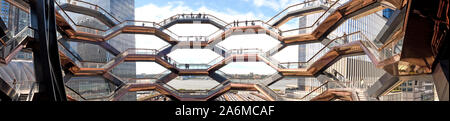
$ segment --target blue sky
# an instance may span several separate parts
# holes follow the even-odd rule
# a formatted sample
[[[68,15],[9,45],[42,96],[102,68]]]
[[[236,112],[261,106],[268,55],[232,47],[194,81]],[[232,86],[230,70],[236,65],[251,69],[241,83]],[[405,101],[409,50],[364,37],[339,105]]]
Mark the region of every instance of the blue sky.
[[[135,8],[139,9],[147,6],[152,5],[161,7],[172,6],[180,6],[190,8],[194,10],[202,9],[198,11],[201,11],[205,9],[220,13],[239,14],[252,14],[257,17],[254,19],[266,20],[275,15],[280,11],[290,5],[298,3],[304,0],[135,0]],[[188,13],[193,11],[183,11]],[[156,12],[155,10],[150,12]],[[149,12],[151,11],[146,11]]]
[[[182,0],[187,7],[188,6],[194,8],[199,8],[204,6],[214,10],[222,12],[226,12],[228,10],[241,11],[239,12],[246,13],[251,12],[256,13],[267,14],[268,16],[275,15],[278,11],[268,6],[256,6],[252,0]],[[137,8],[142,7],[148,4],[154,4],[160,6],[166,6],[170,3],[176,2],[180,2],[181,0],[150,0],[152,1],[144,0],[136,0],[135,3],[135,7]]]

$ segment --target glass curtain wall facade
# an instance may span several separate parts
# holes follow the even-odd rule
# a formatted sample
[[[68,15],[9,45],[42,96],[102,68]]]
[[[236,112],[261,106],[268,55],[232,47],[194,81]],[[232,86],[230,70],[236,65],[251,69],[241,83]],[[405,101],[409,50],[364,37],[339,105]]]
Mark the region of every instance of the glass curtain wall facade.
[[[388,94],[380,97],[380,100],[385,101],[435,101],[436,98],[435,95],[434,83],[430,81],[416,80],[408,80],[403,83],[393,90]]]
[[[351,84],[346,87],[359,90],[365,90],[377,81],[385,73],[382,69],[376,68],[372,62],[366,55],[361,56],[355,56],[342,58],[325,71],[332,73],[340,73],[347,82]],[[356,32],[360,32],[366,36],[371,40],[375,39],[394,11],[390,9],[386,9],[367,16],[347,20],[328,36],[328,39],[332,39],[352,33]],[[427,81],[419,80],[407,80],[385,96],[381,96],[380,100],[393,100],[408,101],[435,100],[435,88],[432,80]],[[81,78],[81,77],[69,81],[67,85],[80,92],[88,97],[98,97],[98,95],[107,95],[113,92],[117,88],[108,81],[102,78]],[[0,16],[6,25],[10,34],[15,34],[19,32],[24,28],[30,25],[29,18],[29,14],[24,12],[4,1],[0,0],[1,11]],[[134,0],[84,0],[84,1],[95,4],[103,8],[120,21],[131,20],[135,18]],[[83,59],[84,61],[96,63],[105,63],[116,57],[97,45],[82,43],[72,42],[71,45]],[[136,47],[135,38],[135,34],[122,34],[106,41],[119,51],[123,52],[128,49]],[[133,80],[136,76],[136,63],[122,63],[110,72],[126,82],[131,82],[125,80]],[[306,44],[298,45],[298,62],[306,62],[320,50],[324,47],[323,43],[314,43],[312,44]],[[311,91],[322,84],[315,78],[295,77],[297,86],[296,88],[297,94],[303,95]],[[109,28],[94,17],[72,13],[75,22],[80,25],[105,27]],[[314,24],[323,13],[299,17],[298,27],[302,28]],[[15,59],[22,60],[32,60],[32,53],[20,52]],[[125,100],[136,100],[138,94],[131,92],[120,99]],[[315,29],[307,29],[299,31],[299,34],[310,33]],[[92,31],[91,33],[99,32],[91,29],[79,30],[82,31]],[[63,0],[67,2],[72,0]],[[249,74],[253,77],[253,74]],[[12,76],[11,80],[14,80]]]
[[[134,0],[87,0],[87,2],[93,3],[103,8],[120,21],[131,20],[135,20],[134,9]],[[121,52],[123,52],[127,49],[131,48],[135,48],[135,35],[131,34],[121,34],[107,41],[110,44]],[[98,52],[98,54],[80,54],[85,55],[90,56],[86,58],[91,58],[96,61],[105,62],[110,60],[115,57],[103,49],[97,47],[96,51],[89,51],[92,49],[83,49],[84,46],[78,46],[80,53]],[[120,65],[111,71],[117,76],[122,77],[136,78],[136,65],[132,63],[128,63]],[[89,21],[89,23],[93,23],[97,21]],[[87,47],[91,48],[88,45]]]
[[[326,70],[331,73],[336,72],[344,76],[345,79],[353,83],[352,87],[348,88],[366,88],[384,74],[384,71],[375,67],[372,63],[367,56],[356,56],[352,57],[346,57],[341,59]],[[342,24],[334,31],[328,37],[328,39],[332,39],[338,37],[351,33],[360,31],[370,39],[375,39],[378,33],[386,23],[387,19],[383,17],[381,11],[361,18],[355,19],[350,19]],[[314,43],[312,44],[299,45],[299,62],[302,62],[306,61],[316,54],[316,53],[325,46],[321,43]],[[315,78],[308,78],[300,77],[298,81],[298,85],[299,89],[304,89],[298,91],[303,91],[308,92],[322,84]],[[310,26],[315,23],[318,18],[324,13],[313,14],[302,17],[299,18],[299,28],[303,27]],[[302,33],[310,33],[314,31],[314,28],[309,28],[299,32]]]
[[[134,20],[135,18],[134,0],[82,0],[96,5],[104,9],[121,22],[127,20]],[[115,58],[116,57],[102,48],[102,47],[88,43],[70,43],[72,47],[76,50],[83,60],[84,61],[95,63],[105,63]],[[135,48],[135,34],[121,34],[107,41],[111,45],[119,51],[122,52],[130,48]],[[136,78],[136,63],[123,63],[113,69],[111,73],[125,81],[131,79]],[[74,20],[78,25],[92,26],[100,28],[109,28],[94,17],[73,13],[71,13]],[[131,94],[121,98],[127,100],[136,100],[136,94]],[[68,86],[80,88],[86,84],[76,83],[69,83]],[[90,33],[95,33],[99,31],[87,30],[80,30],[82,31],[86,31]],[[97,87],[89,86],[88,88],[95,91]],[[104,83],[108,83],[108,81],[103,81]],[[100,85],[98,88],[102,88]]]
[[[351,83],[349,88],[358,89],[355,91],[364,91],[377,81],[385,73],[383,69],[376,68],[368,57],[364,55],[365,56],[360,56],[346,57],[341,59],[325,71],[332,73],[336,72],[343,76],[346,79],[347,83]],[[358,32],[358,31],[364,34],[370,40],[374,40],[377,36],[394,11],[390,9],[386,9],[364,17],[353,19],[349,19],[328,36],[331,39],[351,33]],[[431,82],[412,80],[407,80],[391,93],[385,96],[379,100],[399,100],[410,101],[433,100],[434,92],[434,84]],[[301,62],[310,58],[322,48],[324,44],[318,43],[314,44],[299,45],[299,61]],[[317,79],[313,78],[299,78],[298,85],[299,89],[312,89],[320,85]],[[299,27],[303,27],[311,25],[319,18],[321,14],[314,14],[299,18]],[[305,31],[301,31],[300,33],[311,33],[315,29],[306,29]],[[412,88],[410,82],[415,82]]]
[[[14,35],[18,33],[26,27],[30,25],[30,21],[29,14],[23,11],[16,7],[11,5],[7,2],[3,0],[0,0],[0,3],[1,11],[0,15],[6,26],[9,31],[5,34],[9,34]],[[17,54],[15,59],[26,60],[32,60],[32,53],[22,51]]]
[[[23,51],[19,51],[9,64],[5,65],[0,64],[0,78],[4,81],[9,84],[9,86],[14,88],[17,92],[21,93],[25,93],[30,90],[31,85],[36,81],[34,71],[34,62],[32,61],[33,57],[32,52]],[[8,36],[14,36],[24,29],[26,27],[30,25],[30,21],[29,14],[12,5],[4,0],[0,0],[0,5],[1,9],[0,16],[3,21],[2,29],[6,29],[5,34]]]
[[[7,2],[3,0],[0,0],[0,4],[1,10],[0,16],[6,25],[7,26],[8,26],[9,14],[10,4]]]

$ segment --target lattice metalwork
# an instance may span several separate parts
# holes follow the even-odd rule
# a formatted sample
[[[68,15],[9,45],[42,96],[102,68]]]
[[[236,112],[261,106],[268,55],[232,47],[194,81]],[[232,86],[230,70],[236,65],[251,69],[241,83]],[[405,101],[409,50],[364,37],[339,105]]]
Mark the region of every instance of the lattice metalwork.
[[[117,100],[122,95],[131,90],[156,90],[164,95],[170,95],[180,100],[208,100],[231,89],[252,89],[260,91],[272,100],[281,100],[274,92],[266,88],[286,76],[300,76],[315,77],[339,59],[346,56],[366,54],[378,68],[391,65],[398,65],[401,50],[397,50],[399,42],[386,45],[369,40],[362,32],[355,32],[339,37],[330,38],[329,34],[341,24],[349,18],[367,15],[383,8],[394,8],[400,11],[406,5],[398,0],[342,0],[330,1],[314,0],[290,6],[269,20],[265,21],[257,20],[228,23],[212,15],[206,14],[178,14],[158,22],[136,21],[132,20],[120,21],[99,6],[82,1],[76,0],[72,2],[59,1],[55,3],[57,24],[60,33],[59,40],[59,48],[63,69],[68,72],[65,78],[66,83],[78,78],[95,77],[101,80],[107,80],[118,89],[112,92],[118,95],[109,95],[108,100]],[[124,81],[110,72],[113,68],[124,62],[155,62],[168,70],[156,76],[154,82],[143,84],[131,84]],[[228,76],[219,70],[226,65],[235,62],[263,62],[278,72],[252,84],[241,84],[231,83]],[[265,34],[279,41],[281,43],[268,51],[257,49],[227,49],[217,44],[229,37],[236,35],[252,35],[255,34]],[[121,34],[136,34],[153,35],[170,44],[159,49],[146,49],[130,48],[122,52],[110,45],[107,41]],[[322,42],[324,47],[308,61],[291,63],[280,63],[271,56],[288,46],[293,45],[313,43]],[[208,76],[221,84],[211,89],[203,92],[181,92],[166,84],[178,76],[187,76],[189,75]],[[221,56],[206,64],[191,64],[178,62],[166,55],[178,49],[208,49]],[[81,57],[71,48],[67,41],[93,44],[102,48],[115,56],[106,63],[95,63],[83,61]],[[167,29],[176,24],[197,23],[199,22],[210,24],[220,29],[209,36],[179,36]],[[17,46],[24,42],[28,36],[28,29],[23,33],[6,39],[2,39],[2,53],[0,62],[7,64],[14,53],[24,47]],[[304,16],[319,12],[324,12],[313,25],[292,30],[280,30],[279,27],[294,17]],[[108,29],[99,28],[94,26],[76,24],[66,12],[72,12],[93,17],[106,25]],[[403,68],[383,68],[396,76]],[[312,33],[301,34],[297,31],[312,29]],[[7,46],[13,46],[13,51],[3,51]],[[429,72],[428,68],[420,67],[423,72]],[[89,99],[82,96],[77,99]],[[386,2],[391,4],[382,4]],[[76,92],[74,89],[69,89]]]

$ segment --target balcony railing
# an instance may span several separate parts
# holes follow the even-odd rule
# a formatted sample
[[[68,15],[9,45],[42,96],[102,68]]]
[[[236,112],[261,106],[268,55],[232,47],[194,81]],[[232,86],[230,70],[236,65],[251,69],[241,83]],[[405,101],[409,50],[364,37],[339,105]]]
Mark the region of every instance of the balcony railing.
[[[179,90],[173,87],[168,84],[164,83],[157,83],[169,91],[177,96],[179,96],[183,98],[205,98],[220,91],[221,90],[225,87],[229,85],[230,83],[229,81],[225,81],[220,84],[208,90]]]
[[[20,101],[32,101],[32,99],[34,95],[34,93],[38,92],[38,86],[36,82],[34,81],[15,81],[17,82],[12,82],[10,85],[14,88],[17,94],[17,99],[15,99],[13,100]],[[23,95],[27,98],[23,99],[19,99],[24,96],[22,96]]]
[[[159,22],[160,25],[166,25],[178,20],[192,20],[196,21],[209,20],[222,26],[225,26],[227,23],[224,21],[212,15],[207,14],[203,14],[199,13],[200,14],[196,14],[190,13],[192,14],[178,14],[163,20],[164,21]]]
[[[317,0],[308,0],[304,1],[304,2],[292,5],[286,8],[274,16],[265,23],[267,23],[272,25],[283,17],[287,15],[290,12],[301,9],[309,5],[314,4],[320,3],[323,1]]]
[[[284,36],[289,35],[296,35],[300,33],[305,33],[300,31],[305,31],[308,33],[312,32],[315,29],[325,20],[326,20],[328,16],[332,14],[336,9],[342,5],[341,3],[347,2],[350,0],[337,0],[334,2],[333,2],[326,0],[328,2],[324,2],[320,0],[315,0],[307,2],[304,4],[300,4],[291,6],[291,8],[284,9],[286,10],[294,8],[298,9],[298,7],[302,6],[303,7],[307,7],[317,5],[324,5],[328,7],[328,9],[318,17],[314,23],[308,26],[294,29],[284,30],[280,32],[283,33]],[[285,12],[286,14],[289,12]],[[284,12],[283,10],[282,12]]]
[[[284,62],[280,63],[278,67],[283,69],[300,68],[307,68],[309,67],[324,55],[329,52],[332,48],[350,43],[350,42],[359,41],[370,51],[370,54],[372,54],[376,57],[378,61],[381,61],[389,58],[395,55],[398,55],[401,51],[402,40],[401,42],[395,43],[391,46],[387,46],[384,48],[380,48],[377,46],[363,34],[364,33],[357,31],[359,32],[350,33],[350,34],[339,37],[332,40],[327,44],[308,60],[304,62]],[[394,50],[396,51],[391,51]]]
[[[83,1],[79,0],[73,0],[69,2],[66,0],[58,0],[54,3],[59,3],[57,4],[62,5],[67,4],[74,5],[87,8],[94,10],[95,10],[100,13],[104,15],[109,19],[117,24],[121,22],[120,21],[112,15],[106,10],[103,8],[99,6],[98,5]]]
[[[269,94],[267,95],[274,99],[274,101],[282,101],[283,99],[275,92],[271,89],[266,86],[258,84],[255,85],[259,87],[258,88],[262,89],[266,94]]]
[[[130,48],[128,49],[123,52],[107,63],[102,66],[102,68],[109,68],[113,65],[116,64],[124,59],[126,56],[131,55],[140,55],[151,56],[155,56],[157,55],[159,51],[155,49],[150,49],[134,48]]]
[[[27,27],[18,33],[19,34],[13,35],[7,34],[7,35],[2,37],[0,40],[0,57],[3,61],[7,61],[8,57],[11,53],[15,52],[18,46],[22,44],[27,37],[33,37],[34,35],[34,30],[28,27]]]

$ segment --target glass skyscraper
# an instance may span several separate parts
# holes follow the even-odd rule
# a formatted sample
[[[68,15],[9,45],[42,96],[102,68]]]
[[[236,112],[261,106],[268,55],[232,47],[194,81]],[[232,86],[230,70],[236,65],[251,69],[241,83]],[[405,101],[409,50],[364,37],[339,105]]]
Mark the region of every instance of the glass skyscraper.
[[[0,15],[4,23],[8,30],[9,34],[13,35],[13,36],[18,33],[26,27],[30,25],[29,14],[23,11],[16,7],[11,5],[7,2],[3,0],[0,0],[1,6],[1,11]],[[20,51],[16,56],[16,59],[27,60],[31,60],[32,58],[32,53]]]
[[[121,22],[128,20],[134,20],[135,18],[134,0],[83,0],[85,1],[99,6],[104,9]],[[74,48],[84,61],[96,63],[105,63],[116,57],[108,52],[100,46],[88,43],[80,43],[70,42],[71,46]],[[135,34],[121,34],[107,41],[111,45],[116,49],[121,52],[123,52],[130,48],[135,48]],[[111,72],[125,81],[136,77],[136,63],[122,63],[113,69]],[[84,83],[91,83],[89,82],[100,84],[100,82],[106,83],[105,85],[109,85],[111,86],[86,87],[81,83],[68,83],[71,87],[75,89],[91,90],[98,90],[95,92],[101,93],[110,92],[115,89],[106,81],[98,79],[100,80],[84,80],[83,84]],[[76,23],[80,25],[92,26],[96,26],[102,28],[107,28],[105,25],[95,18],[93,17],[69,12],[69,13]],[[131,94],[123,98],[130,100],[136,100],[136,95]],[[91,33],[95,33],[95,31],[86,29],[86,30],[79,29],[82,31],[88,31]],[[90,89],[83,89],[88,88]]]
[[[331,73],[336,72],[338,73],[346,79],[345,81],[352,84],[347,88],[358,89],[355,91],[362,91],[368,88],[378,80],[385,72],[384,70],[375,67],[371,60],[365,55],[360,56],[344,57],[328,68],[326,71]],[[331,39],[359,31],[365,35],[371,41],[375,40],[377,36],[388,20],[395,11],[391,9],[384,9],[384,10],[359,18],[355,18],[349,19],[333,31],[328,38]],[[399,100],[410,101],[429,100],[433,100],[433,92],[434,88],[433,83],[424,81],[408,80],[398,87],[393,93],[383,97],[379,100]],[[303,62],[309,59],[325,46],[321,43],[315,43],[313,44],[299,45],[299,62]],[[308,78],[300,77],[298,80],[298,86],[301,91],[307,91],[312,88],[320,86],[320,84],[316,78]],[[300,28],[312,25],[322,14],[322,13],[305,16],[299,18],[299,26]],[[314,29],[306,29],[299,33],[310,33],[314,31]]]
[[[0,0],[1,4],[0,2],[1,12],[0,16],[6,25],[7,23],[8,25],[9,16],[9,12],[10,6],[8,2],[1,0]]]
[[[134,9],[134,0],[85,0],[85,1],[99,6],[104,9],[121,22],[127,20],[135,20]],[[107,62],[116,57],[99,46],[87,43],[73,43],[72,41],[71,45],[76,49],[78,53],[84,61],[98,62],[103,63]],[[135,48],[135,35],[131,34],[121,34],[107,41],[110,44],[119,51],[122,52],[130,48]],[[135,78],[136,72],[136,64],[130,63],[125,63],[127,64],[122,64],[112,70],[112,72],[117,76],[127,78]],[[80,25],[94,26],[95,25],[104,25],[94,18],[89,16],[75,14],[74,20]]]
[[[378,80],[384,73],[384,71],[375,67],[371,62],[368,57],[364,55],[364,56],[345,57],[341,59],[327,69],[328,72],[332,73],[333,71],[338,73],[343,76],[346,80],[356,84],[358,84],[347,88],[368,88],[362,85],[369,85]],[[332,39],[351,33],[359,31],[366,35],[370,39],[375,39],[378,33],[382,28],[387,19],[383,17],[381,12],[378,12],[361,18],[355,19],[350,19],[343,23],[334,31],[328,37],[328,39]],[[308,44],[298,45],[298,55],[299,53],[298,60],[300,62],[306,62],[322,49],[324,47],[323,43],[311,43],[313,44]],[[316,78],[312,78],[298,77],[298,88],[301,93],[303,91],[308,92],[315,88],[320,86],[322,84]],[[314,24],[324,12],[320,12],[322,13],[318,13],[305,16],[299,18],[299,28],[310,26]],[[300,34],[309,33],[313,32],[315,28],[308,28],[300,31],[299,30]],[[323,52],[318,55],[322,57]]]

